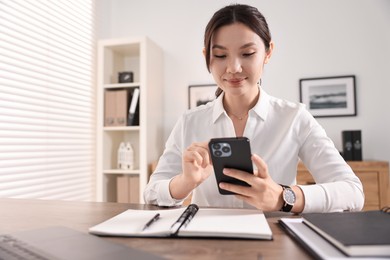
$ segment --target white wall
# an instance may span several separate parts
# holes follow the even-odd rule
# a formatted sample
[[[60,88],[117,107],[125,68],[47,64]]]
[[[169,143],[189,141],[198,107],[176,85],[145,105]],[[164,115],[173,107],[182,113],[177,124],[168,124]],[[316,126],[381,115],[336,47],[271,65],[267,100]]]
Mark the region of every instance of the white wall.
[[[266,67],[262,85],[272,95],[294,101],[299,101],[299,78],[318,77],[355,74],[357,81],[357,117],[322,118],[318,119],[335,143],[337,148],[341,150],[341,130],[361,129],[363,141],[363,157],[367,160],[373,159],[390,161],[390,101],[390,0],[340,0],[251,1],[239,1],[256,6],[267,18],[276,47],[270,64]],[[234,1],[167,0],[163,1],[155,0],[97,0],[99,18],[98,38],[109,38],[145,35],[155,41],[164,51],[165,79],[162,83],[165,93],[164,99],[165,105],[165,139],[167,138],[175,122],[188,105],[188,85],[195,84],[212,83],[212,77],[207,73],[202,53],[204,28],[214,11]]]

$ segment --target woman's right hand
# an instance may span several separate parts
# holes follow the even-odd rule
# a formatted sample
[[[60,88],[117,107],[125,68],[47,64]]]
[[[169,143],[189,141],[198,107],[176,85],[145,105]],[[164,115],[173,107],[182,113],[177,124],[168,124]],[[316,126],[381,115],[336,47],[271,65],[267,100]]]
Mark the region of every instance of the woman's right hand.
[[[194,143],[189,146],[183,154],[183,174],[186,179],[197,186],[203,182],[210,175],[212,171],[212,165],[207,141],[202,143]]]
[[[193,189],[200,185],[203,181],[209,177],[212,172],[212,167],[208,145],[208,142],[204,142],[200,143],[192,143],[184,152],[182,158],[183,172],[172,179],[169,186],[170,192],[172,197],[176,199],[184,199],[191,193]]]

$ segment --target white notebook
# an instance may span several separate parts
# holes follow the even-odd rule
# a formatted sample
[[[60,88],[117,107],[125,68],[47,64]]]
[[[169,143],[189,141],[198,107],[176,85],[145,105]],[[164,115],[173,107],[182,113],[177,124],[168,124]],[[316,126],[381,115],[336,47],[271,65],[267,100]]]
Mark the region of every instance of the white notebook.
[[[208,237],[231,238],[258,239],[272,240],[272,232],[264,215],[261,211],[253,209],[233,209],[211,208],[198,208],[196,205],[192,204],[186,208],[154,210],[137,210],[129,209],[110,219],[90,228],[89,231],[92,234],[110,236],[152,237]],[[160,217],[155,221],[151,221],[158,213]],[[147,227],[144,226],[149,222],[152,223]]]

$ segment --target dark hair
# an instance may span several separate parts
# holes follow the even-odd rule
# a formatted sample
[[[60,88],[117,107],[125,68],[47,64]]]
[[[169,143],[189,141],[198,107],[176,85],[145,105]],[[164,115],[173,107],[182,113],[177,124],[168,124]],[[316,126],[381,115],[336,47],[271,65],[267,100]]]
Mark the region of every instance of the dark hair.
[[[206,27],[204,37],[204,42],[206,65],[209,72],[210,72],[210,51],[211,39],[215,32],[217,30],[221,27],[235,23],[241,23],[247,26],[261,38],[265,46],[265,50],[268,51],[270,47],[271,35],[265,17],[259,12],[257,8],[248,5],[238,4],[233,4],[228,6],[224,7],[216,12],[210,20]],[[218,96],[223,92],[219,87],[216,92],[216,96]]]

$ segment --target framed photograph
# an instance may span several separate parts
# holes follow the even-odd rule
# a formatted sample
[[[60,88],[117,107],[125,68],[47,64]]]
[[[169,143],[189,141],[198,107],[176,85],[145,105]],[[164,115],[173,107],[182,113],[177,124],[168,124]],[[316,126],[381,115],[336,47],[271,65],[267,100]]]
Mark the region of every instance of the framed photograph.
[[[203,85],[190,85],[189,88],[189,108],[193,108],[207,103],[215,99],[216,98],[215,93],[217,89],[217,85],[215,84],[207,84]]]
[[[352,116],[356,116],[356,98],[355,75],[350,75],[348,76],[327,77],[321,78],[306,78],[300,80],[300,102],[306,104],[307,108],[314,117],[331,117]]]

